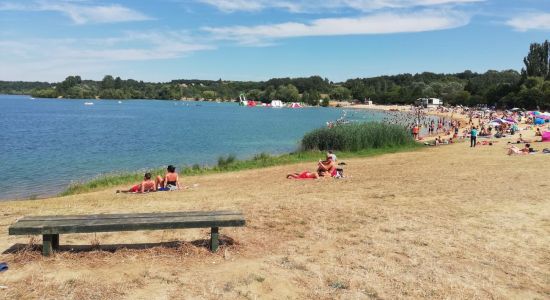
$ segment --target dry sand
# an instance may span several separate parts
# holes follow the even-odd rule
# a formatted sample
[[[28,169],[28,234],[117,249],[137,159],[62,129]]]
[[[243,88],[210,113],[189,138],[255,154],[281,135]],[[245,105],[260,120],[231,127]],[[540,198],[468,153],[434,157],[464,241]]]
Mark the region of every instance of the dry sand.
[[[62,251],[44,259],[34,247],[0,255],[0,261],[7,261],[11,269],[0,274],[0,299],[220,299],[334,299],[404,298],[499,299],[550,299],[550,183],[548,179],[550,156],[541,154],[512,157],[505,155],[505,141],[493,145],[470,149],[466,143],[370,158],[348,160],[346,170],[348,178],[340,180],[286,180],[285,173],[314,167],[314,163],[183,179],[186,184],[199,184],[195,188],[183,191],[133,195],[114,194],[114,189],[94,193],[42,200],[0,203],[0,251],[14,249],[33,241],[31,237],[6,235],[8,226],[24,215],[155,212],[226,209],[243,210],[248,223],[245,228],[222,228],[225,243],[216,254],[209,253],[205,246],[210,231],[198,229],[121,233],[61,235]],[[67,245],[80,245],[81,252],[70,252]],[[33,243],[41,243],[39,236]],[[117,251],[105,251],[117,247]]]

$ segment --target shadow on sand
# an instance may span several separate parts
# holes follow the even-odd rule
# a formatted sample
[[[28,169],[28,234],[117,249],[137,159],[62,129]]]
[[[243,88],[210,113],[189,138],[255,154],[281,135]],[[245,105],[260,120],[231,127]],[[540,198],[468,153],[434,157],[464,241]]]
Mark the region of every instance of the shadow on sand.
[[[120,244],[88,245],[60,245],[56,252],[62,252],[83,253],[97,251],[104,251],[114,253],[120,250],[142,250],[155,248],[174,249],[178,249],[186,245],[193,246],[199,248],[204,248],[210,251],[210,239],[200,239],[189,242],[174,241],[154,243]],[[19,243],[13,245],[1,254],[15,254],[32,251],[42,252],[42,245],[38,244],[23,244]],[[219,246],[229,246],[237,244],[234,239],[225,235],[220,235],[219,240]]]

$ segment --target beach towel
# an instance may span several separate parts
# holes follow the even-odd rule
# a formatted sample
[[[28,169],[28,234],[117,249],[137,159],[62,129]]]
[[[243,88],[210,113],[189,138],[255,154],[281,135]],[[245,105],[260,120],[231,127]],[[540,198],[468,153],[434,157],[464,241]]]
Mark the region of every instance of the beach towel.
[[[3,272],[8,270],[8,266],[7,263],[3,262],[1,263],[0,264],[0,272]]]

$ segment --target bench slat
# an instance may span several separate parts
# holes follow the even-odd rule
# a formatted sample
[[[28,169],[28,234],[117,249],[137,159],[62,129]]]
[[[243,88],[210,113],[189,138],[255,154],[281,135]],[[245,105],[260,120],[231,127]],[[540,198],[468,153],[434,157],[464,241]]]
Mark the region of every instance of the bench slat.
[[[55,215],[51,218],[37,217],[21,219],[9,228],[9,235],[44,234],[86,233],[95,232],[132,231],[141,230],[150,230],[192,228],[223,227],[236,227],[245,225],[244,217],[241,213],[224,211],[219,214],[215,212],[162,213],[127,215],[90,215],[89,218],[75,218],[75,216],[69,216],[72,218],[65,219]]]
[[[18,222],[29,221],[39,221],[62,220],[81,220],[102,219],[133,218],[143,218],[166,217],[175,217],[198,216],[206,216],[229,215],[242,215],[241,212],[225,210],[223,211],[197,211],[181,212],[159,213],[147,213],[125,214],[106,214],[84,215],[63,215],[41,216],[27,216],[22,218],[18,220]]]

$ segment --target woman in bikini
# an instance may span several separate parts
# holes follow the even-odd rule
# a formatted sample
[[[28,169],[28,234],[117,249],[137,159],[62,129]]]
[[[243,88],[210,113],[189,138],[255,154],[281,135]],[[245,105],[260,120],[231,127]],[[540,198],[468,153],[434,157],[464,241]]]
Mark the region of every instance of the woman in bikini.
[[[289,179],[319,179],[319,177],[318,173],[305,171],[301,173],[294,173],[288,174],[286,178]]]
[[[161,190],[173,190],[180,189],[180,186],[178,173],[176,173],[176,169],[173,165],[169,165],[167,168],[167,173],[166,173],[164,178],[161,176],[157,176],[157,177],[155,181],[157,187]]]
[[[157,188],[155,182],[151,180],[151,173],[148,172],[144,174],[144,178],[142,182],[139,184],[134,186],[128,190],[117,190],[117,193],[140,193],[153,192],[157,191]]]

